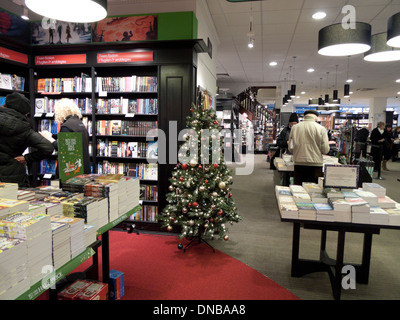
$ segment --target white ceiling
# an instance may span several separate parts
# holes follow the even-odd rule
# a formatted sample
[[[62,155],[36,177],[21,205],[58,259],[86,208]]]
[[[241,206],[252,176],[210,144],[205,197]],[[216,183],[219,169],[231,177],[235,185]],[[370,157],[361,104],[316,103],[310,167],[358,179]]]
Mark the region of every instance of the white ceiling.
[[[351,85],[352,95],[350,99],[342,99],[342,104],[363,105],[368,104],[370,99],[376,97],[389,97],[389,104],[400,106],[400,99],[395,97],[400,90],[400,84],[394,81],[400,78],[400,62],[373,63],[364,61],[362,55],[332,58],[317,54],[318,40],[318,31],[325,26],[343,21],[342,6],[351,5],[356,8],[356,21],[372,24],[372,34],[386,32],[387,18],[400,11],[400,0],[276,0],[250,1],[239,3],[233,3],[226,0],[203,0],[208,7],[220,40],[220,45],[217,49],[217,85],[236,95],[251,86],[277,86],[287,92],[289,83],[297,83],[297,94],[306,90],[306,94],[295,100],[295,104],[307,104],[309,97],[317,98],[326,93],[332,94],[336,82],[339,96],[343,95],[343,88],[347,75],[347,66],[349,61],[349,76],[355,80]],[[192,10],[195,0],[108,0],[109,15],[124,13],[125,14],[134,14],[122,9],[135,7],[138,11],[149,12],[180,11]],[[253,30],[255,34],[255,45],[252,50],[247,47],[251,14],[253,18]],[[311,18],[312,14],[320,10],[326,11],[327,16],[324,20],[318,21]],[[269,61],[275,61],[279,64],[273,68],[269,66]],[[312,74],[305,71],[312,66],[316,71]],[[24,0],[12,0],[16,2]]]
[[[350,101],[342,99],[342,103],[355,104],[368,104],[371,97],[395,97],[400,90],[400,84],[394,81],[400,78],[400,62],[373,63],[364,61],[362,55],[351,56],[350,60],[346,57],[326,57],[318,54],[318,31],[328,25],[341,22],[343,18],[342,9],[344,5],[353,5],[356,10],[356,21],[371,23],[373,34],[385,32],[388,18],[395,13],[400,12],[400,0],[271,0],[231,3],[225,0],[206,0],[221,42],[218,52],[218,65],[217,70],[219,87],[230,88],[235,95],[238,90],[253,86],[281,86],[287,92],[289,83],[284,79],[295,80],[298,95],[302,90],[308,92],[294,103],[308,104],[308,97],[316,98],[328,92],[331,96],[336,82],[339,91],[339,96],[343,94],[343,88],[347,75],[347,66],[349,60],[349,76],[355,80],[351,85],[352,94]],[[253,27],[255,35],[255,45],[252,50],[247,47],[251,14],[253,18]],[[320,10],[326,11],[327,17],[320,21],[312,19],[312,14]],[[275,61],[279,64],[273,68],[269,66],[269,61]],[[305,71],[312,66],[316,71],[312,74]],[[400,99],[390,99],[391,103],[400,104]],[[336,79],[336,64],[338,70]],[[362,91],[368,89],[374,90]]]

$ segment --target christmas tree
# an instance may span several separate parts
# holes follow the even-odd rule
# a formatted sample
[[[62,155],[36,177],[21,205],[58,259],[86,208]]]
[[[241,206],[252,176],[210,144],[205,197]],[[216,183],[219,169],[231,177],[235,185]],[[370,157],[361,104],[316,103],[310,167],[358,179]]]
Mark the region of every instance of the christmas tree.
[[[231,192],[231,186],[233,182],[232,173],[225,163],[223,153],[223,141],[214,109],[205,109],[201,106],[194,106],[190,109],[192,116],[187,117],[187,128],[182,136],[183,143],[178,152],[179,161],[172,173],[170,180],[169,192],[166,197],[168,203],[159,217],[168,231],[173,231],[175,226],[181,226],[181,232],[179,238],[190,237],[213,239],[217,237],[225,240],[229,240],[227,224],[240,221],[241,217],[237,212],[237,208]]]

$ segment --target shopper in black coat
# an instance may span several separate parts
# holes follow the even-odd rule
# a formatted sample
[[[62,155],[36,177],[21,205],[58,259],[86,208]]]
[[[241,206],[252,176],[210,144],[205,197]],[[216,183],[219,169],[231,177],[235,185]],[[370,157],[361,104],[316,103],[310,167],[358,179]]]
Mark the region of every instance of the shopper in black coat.
[[[291,130],[292,127],[298,123],[298,117],[296,113],[292,113],[290,116],[289,121],[287,125],[280,133],[277,139],[277,145],[279,146],[281,153],[282,154],[286,152],[290,152],[288,150],[288,143]]]
[[[89,146],[89,135],[86,127],[82,122],[82,116],[80,111],[78,107],[71,99],[63,98],[58,101],[55,105],[54,111],[55,117],[55,121],[61,124],[59,132],[78,132],[82,133],[83,166],[84,172],[82,173],[87,174],[91,173],[90,163]],[[41,134],[48,139],[52,143],[56,150],[58,150],[58,146],[57,135],[53,135],[47,131],[42,131]]]
[[[371,154],[375,163],[374,166],[374,171],[378,171],[380,165],[382,161],[382,157],[384,152],[384,147],[386,139],[385,138],[385,133],[384,127],[385,129],[385,123],[383,122],[378,122],[377,127],[372,130],[371,133],[370,137],[371,143]]]
[[[0,107],[0,182],[17,183],[20,188],[30,186],[26,165],[30,165],[35,161],[39,161],[49,157],[52,153],[54,149],[51,143],[39,134],[34,131],[29,120],[30,106],[30,102],[26,97],[19,93],[13,93],[6,96],[6,100],[5,105]],[[28,147],[35,148],[23,156],[23,153]]]

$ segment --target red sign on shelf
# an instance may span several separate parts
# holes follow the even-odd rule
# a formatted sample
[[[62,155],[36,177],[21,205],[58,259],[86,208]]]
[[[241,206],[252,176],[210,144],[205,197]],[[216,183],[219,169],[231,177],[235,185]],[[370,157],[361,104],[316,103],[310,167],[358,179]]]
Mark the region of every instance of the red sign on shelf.
[[[8,49],[1,47],[0,48],[0,58],[1,58],[18,62],[26,64],[28,63],[28,55],[18,52]]]
[[[97,54],[97,63],[120,63],[135,62],[144,61],[148,62],[149,61],[153,61],[153,52],[149,51],[145,52],[131,52],[109,53],[101,53]]]
[[[86,64],[86,54],[72,54],[70,55],[54,55],[36,56],[35,59],[35,65],[55,65],[76,64]]]

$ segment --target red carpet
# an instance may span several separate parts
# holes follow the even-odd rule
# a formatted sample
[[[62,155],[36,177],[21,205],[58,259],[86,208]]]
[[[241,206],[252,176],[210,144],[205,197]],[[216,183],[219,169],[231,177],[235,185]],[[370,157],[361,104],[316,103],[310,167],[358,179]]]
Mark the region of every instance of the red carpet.
[[[297,297],[265,276],[241,262],[217,250],[213,253],[212,249],[204,244],[195,244],[189,247],[185,252],[176,248],[179,243],[186,245],[188,241],[167,235],[131,234],[119,231],[111,231],[110,236],[110,268],[124,272],[125,278],[125,295],[122,300],[298,300]]]

